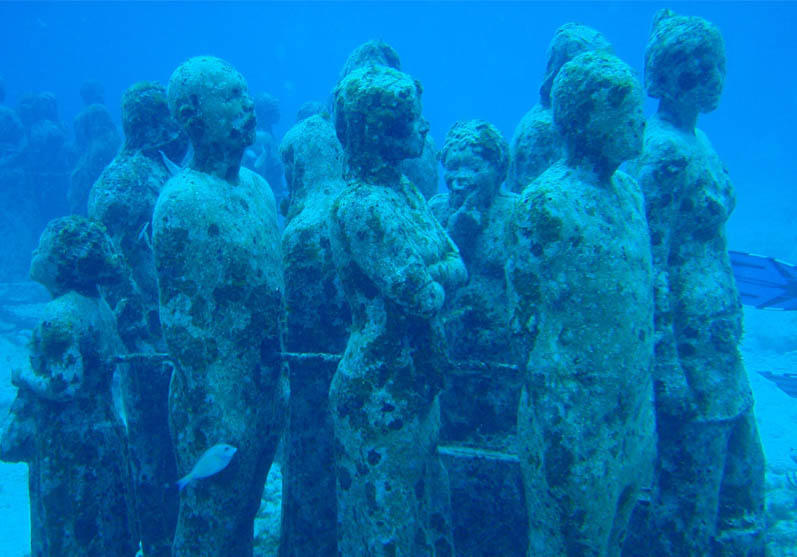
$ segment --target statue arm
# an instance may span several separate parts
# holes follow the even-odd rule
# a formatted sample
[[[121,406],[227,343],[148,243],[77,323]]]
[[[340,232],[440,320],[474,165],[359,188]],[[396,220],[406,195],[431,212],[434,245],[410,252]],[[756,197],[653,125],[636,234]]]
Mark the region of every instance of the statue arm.
[[[454,288],[467,282],[468,277],[468,273],[457,246],[451,238],[435,219],[435,226],[445,243],[441,260],[429,266],[428,270],[433,279],[448,288]]]
[[[444,290],[438,279],[444,279],[445,261],[439,262],[440,268],[433,269],[427,265],[419,251],[400,224],[390,205],[373,198],[371,203],[358,203],[357,207],[349,210],[344,206],[337,209],[337,218],[343,241],[352,260],[373,283],[384,296],[416,315],[427,317],[439,311],[444,301]]]

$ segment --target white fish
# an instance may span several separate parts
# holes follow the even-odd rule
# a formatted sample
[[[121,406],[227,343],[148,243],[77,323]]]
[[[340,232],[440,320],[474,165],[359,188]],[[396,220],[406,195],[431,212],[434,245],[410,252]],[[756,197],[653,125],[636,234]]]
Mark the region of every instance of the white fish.
[[[137,240],[140,241],[146,238],[147,238],[147,231],[149,227],[149,221],[147,221],[142,227],[138,235]]]
[[[206,450],[203,454],[197,461],[191,471],[177,482],[177,486],[180,491],[191,481],[212,476],[226,468],[238,449],[226,443],[219,443]]]
[[[150,238],[149,234],[146,233],[149,227],[149,221],[147,221],[142,227],[137,237],[137,241],[141,241],[143,240],[150,250],[154,250]]]
[[[165,165],[171,176],[174,176],[180,173],[183,169],[181,166],[174,162],[170,159],[168,157],[163,151],[159,151],[160,154]]]

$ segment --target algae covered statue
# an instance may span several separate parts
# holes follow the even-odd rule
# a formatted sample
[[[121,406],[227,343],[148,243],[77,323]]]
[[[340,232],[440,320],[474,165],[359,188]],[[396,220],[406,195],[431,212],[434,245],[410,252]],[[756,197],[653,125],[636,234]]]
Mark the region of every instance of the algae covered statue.
[[[508,146],[500,131],[483,119],[456,122],[447,133],[441,154],[441,160],[449,193],[436,195],[428,202],[432,211],[459,249],[468,271],[468,282],[447,292],[443,315],[450,354],[453,361],[440,396],[442,453],[450,481],[456,550],[458,555],[481,555],[485,553],[516,555],[525,552],[527,519],[519,470],[516,460],[516,422],[520,383],[511,355],[504,270],[506,255],[504,231],[517,199],[517,194],[501,190],[508,164]]]
[[[333,379],[329,395],[337,445],[338,549],[342,555],[453,555],[447,479],[436,452],[439,429],[438,395],[446,367],[446,346],[439,315],[447,290],[464,282],[467,274],[457,249],[431,213],[419,191],[400,173],[398,161],[421,155],[428,126],[421,116],[420,85],[402,72],[385,66],[371,65],[354,70],[341,80],[335,91],[335,129],[345,151],[348,168],[347,187],[333,204],[330,228],[334,258],[352,313],[353,325],[347,347]]]
[[[345,186],[343,178],[343,152],[331,122],[320,115],[313,115],[294,125],[283,138],[280,148],[290,198],[282,240],[282,248],[285,282],[286,317],[285,346],[290,353],[342,353],[347,343],[350,314],[334,265],[328,224],[331,204]],[[288,430],[284,442],[286,460],[283,467],[283,503],[280,556],[337,556],[337,523],[335,486],[333,428],[328,399],[329,386],[337,365],[336,361],[313,356],[290,361],[290,413]]]
[[[194,152],[190,165],[168,181],[156,203],[153,219],[153,241],[160,296],[160,315],[164,336],[175,365],[169,391],[169,423],[177,457],[178,473],[185,476],[205,451],[222,442],[237,449],[226,468],[206,480],[187,487],[181,492],[173,555],[246,556],[253,552],[253,523],[284,419],[286,385],[280,358],[280,323],[282,283],[279,240],[273,194],[260,176],[239,166],[245,149],[254,141],[255,125],[254,105],[243,77],[228,62],[212,57],[195,57],[185,62],[173,72],[167,89],[171,113],[189,136]]]
[[[83,217],[73,216],[52,220],[43,233],[31,263],[31,278],[45,286],[54,298],[45,307],[42,320],[34,330],[30,346],[30,369],[14,370],[12,381],[20,389],[12,410],[12,421],[0,444],[3,459],[28,461],[31,510],[31,549],[36,557],[59,555],[114,555],[131,557],[136,554],[139,538],[135,523],[132,486],[128,471],[127,448],[124,427],[114,408],[111,392],[115,356],[124,353],[124,348],[116,332],[113,314],[99,294],[98,285],[111,283],[122,279],[121,259],[102,226]]]
[[[420,156],[402,160],[398,164],[401,171],[407,177],[426,199],[429,199],[437,193],[438,185],[438,155],[434,140],[428,132],[425,137],[423,151]],[[370,65],[382,65],[401,71],[400,57],[395,49],[386,42],[379,40],[369,40],[355,48],[348,57],[340,74],[340,80],[357,68],[366,67]]]
[[[753,413],[753,400],[738,346],[742,332],[742,313],[727,250],[725,224],[736,203],[728,173],[705,134],[696,128],[698,115],[717,109],[725,79],[725,52],[722,36],[716,27],[702,18],[679,16],[665,9],[657,13],[645,54],[645,79],[648,95],[660,99],[658,111],[646,124],[644,153],[634,166],[645,195],[655,272],[656,318],[656,351],[654,381],[659,441],[658,445],[657,488],[649,534],[657,552],[668,554],[763,555],[764,503],[764,462]]]
[[[491,124],[482,120],[456,122],[448,132],[441,153],[441,160],[449,193],[437,195],[430,200],[430,208],[457,246],[467,267],[469,282],[447,294],[445,315],[447,335],[451,358],[460,361],[474,360],[504,363],[510,361],[506,292],[503,269],[505,264],[504,231],[518,195],[500,190],[508,167],[508,146],[500,131]],[[518,385],[513,372],[503,376],[494,369],[484,372],[468,369],[461,375],[452,371],[441,404],[444,441],[466,442],[469,446],[483,446],[498,449],[509,449],[514,443],[512,439],[516,420]]]
[[[154,355],[167,351],[160,327],[157,278],[151,240],[151,221],[155,203],[170,174],[163,157],[180,162],[188,148],[188,138],[169,113],[165,87],[155,82],[139,82],[128,88],[122,96],[122,122],[125,138],[123,147],[94,184],[89,194],[88,209],[89,216],[103,223],[126,263],[128,277],[118,284],[102,287],[102,293],[115,312],[118,330],[128,352],[151,356],[130,361],[121,381],[131,458],[131,470],[136,490],[136,503],[144,556],[150,557],[170,555],[177,515],[178,499],[176,491],[163,489],[164,485],[175,480],[177,473],[168,424],[168,389],[172,369]]]
[[[565,143],[566,156],[524,189],[508,228],[509,256],[506,272],[511,311],[510,328],[524,383],[518,413],[518,443],[529,517],[529,556],[618,555],[638,492],[651,482],[655,444],[651,376],[653,348],[653,309],[651,256],[642,195],[636,181],[616,168],[641,152],[644,124],[641,89],[629,66],[610,54],[586,52],[564,65],[555,79],[552,92],[553,120]]]
[[[555,162],[565,156],[565,147],[562,139],[553,122],[551,107],[551,91],[554,80],[562,66],[582,52],[593,51],[612,53],[612,46],[600,32],[585,25],[576,23],[566,23],[557,29],[548,47],[546,72],[539,91],[541,100],[527,112],[518,124],[510,143],[510,163],[507,179],[507,188],[514,192],[520,192]]]

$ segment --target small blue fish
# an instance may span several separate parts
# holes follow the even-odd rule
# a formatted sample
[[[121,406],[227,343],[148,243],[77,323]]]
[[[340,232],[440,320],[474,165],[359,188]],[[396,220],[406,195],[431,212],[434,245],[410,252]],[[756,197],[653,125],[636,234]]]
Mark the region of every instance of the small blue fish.
[[[236,447],[223,443],[219,443],[206,450],[203,454],[197,461],[191,471],[177,482],[177,486],[180,492],[189,483],[194,480],[208,477],[214,475],[227,467],[237,450]]]

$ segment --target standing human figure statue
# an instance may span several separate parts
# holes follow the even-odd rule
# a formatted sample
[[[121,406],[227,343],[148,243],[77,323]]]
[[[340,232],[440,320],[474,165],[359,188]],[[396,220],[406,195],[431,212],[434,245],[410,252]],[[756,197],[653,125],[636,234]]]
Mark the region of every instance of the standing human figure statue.
[[[352,313],[353,324],[346,350],[334,376],[329,394],[337,445],[338,551],[343,555],[453,555],[446,475],[436,451],[439,432],[439,394],[447,363],[445,340],[439,316],[447,290],[465,282],[466,271],[457,249],[431,213],[419,191],[400,172],[398,161],[421,155],[428,126],[421,116],[420,85],[402,72],[382,65],[370,65],[350,72],[335,89],[335,124],[347,161],[347,187],[333,204],[330,228],[333,255]]]
[[[508,145],[500,132],[491,124],[482,120],[456,122],[448,132],[441,153],[441,160],[449,193],[437,195],[430,200],[430,208],[457,246],[468,270],[468,283],[452,291],[446,300],[446,331],[451,358],[463,363],[471,359],[490,364],[510,362],[506,290],[503,270],[506,262],[505,229],[518,195],[501,190],[508,166]],[[495,367],[477,374],[477,370],[469,369],[461,376],[452,370],[441,405],[444,440],[502,450],[513,450],[519,385],[511,372],[499,377]]]
[[[30,345],[30,368],[13,371],[12,382],[20,389],[12,410],[12,422],[0,442],[3,459],[28,461],[31,510],[31,550],[35,557],[70,555],[134,557],[139,538],[135,522],[133,492],[129,474],[126,438],[123,425],[114,408],[111,387],[115,367],[114,358],[125,351],[117,334],[112,312],[99,293],[98,286],[120,280],[123,275],[121,259],[102,226],[83,217],[71,216],[52,220],[43,232],[31,264],[31,278],[45,286],[54,298],[44,308],[42,320],[34,330]]]
[[[511,355],[504,267],[506,262],[505,230],[518,196],[502,189],[508,166],[508,144],[499,131],[491,124],[482,120],[457,121],[449,130],[440,154],[449,193],[435,195],[429,202],[432,212],[458,247],[468,271],[468,282],[447,292],[443,315],[450,355],[452,360],[440,398],[442,458],[449,474],[456,549],[461,556],[492,554],[518,555],[525,552],[527,519],[519,468],[516,459],[516,427],[520,380]]]
[[[222,442],[237,448],[229,465],[217,474],[189,485],[180,493],[179,514],[173,548],[173,556],[251,556],[253,551],[253,523],[284,420],[286,380],[281,361],[280,319],[282,299],[282,275],[274,196],[263,178],[239,165],[245,149],[254,141],[255,123],[254,107],[244,79],[228,62],[212,57],[192,57],[173,72],[167,89],[170,112],[187,133],[195,152],[189,166],[169,180],[158,198],[153,217],[153,242],[159,287],[160,315],[164,336],[175,364],[169,391],[169,421],[180,476],[187,474],[206,450]]]
[[[131,459],[131,469],[136,490],[136,508],[141,531],[143,556],[148,557],[170,556],[178,508],[177,491],[162,488],[178,475],[168,425],[168,392],[171,368],[154,355],[168,351],[160,328],[157,278],[151,240],[151,221],[154,208],[161,190],[171,175],[163,157],[181,161],[187,149],[189,139],[169,113],[165,87],[156,82],[139,82],[127,89],[122,97],[122,124],[125,136],[123,147],[93,185],[88,198],[88,215],[105,225],[112,240],[124,259],[127,275],[119,284],[101,288],[115,314],[118,330],[128,352],[151,355],[130,362],[121,380]]]
[[[507,189],[518,193],[557,161],[565,156],[565,145],[553,122],[551,107],[551,91],[554,80],[562,66],[580,53],[593,50],[608,53],[613,51],[611,44],[600,32],[582,24],[574,23],[566,23],[557,29],[548,47],[546,72],[540,90],[540,101],[528,111],[517,125],[510,143],[510,161],[507,179]]]
[[[296,556],[337,557],[337,518],[334,455],[334,435],[328,392],[338,362],[319,356],[342,353],[346,345],[351,317],[334,264],[329,231],[330,207],[345,185],[343,178],[343,152],[331,122],[320,115],[314,115],[294,125],[286,134],[279,146],[290,199],[282,239],[282,248],[285,282],[286,318],[285,345],[287,351],[311,356],[290,361],[290,401],[289,424],[284,443],[282,518],[280,557]]]
[[[618,555],[638,492],[651,482],[655,445],[651,376],[653,349],[653,309],[651,255],[642,195],[636,181],[616,168],[641,152],[644,125],[641,88],[627,64],[609,54],[586,51],[563,66],[553,83],[552,96],[553,120],[565,143],[566,156],[523,190],[508,229],[509,255],[506,272],[511,312],[510,326],[524,383],[518,413],[518,443],[529,517],[529,556]]]
[[[27,140],[24,150],[25,170],[30,187],[26,194],[35,201],[36,216],[31,218],[31,225],[38,236],[50,220],[69,213],[67,194],[70,183],[70,172],[75,163],[74,145],[69,141],[67,126],[59,120],[57,99],[52,92],[26,95],[19,100],[17,112],[26,132]]]
[[[742,312],[727,251],[725,224],[736,203],[727,170],[702,131],[696,128],[698,115],[717,109],[725,78],[725,52],[722,36],[716,27],[702,18],[681,16],[664,9],[656,15],[645,54],[645,82],[649,96],[660,99],[658,110],[646,124],[644,152],[634,167],[644,193],[653,254],[656,308],[656,351],[654,378],[658,436],[657,491],[654,496],[648,542],[661,554],[706,555],[763,555],[764,505],[764,461],[753,413],[753,400],[738,346],[742,332]]]

